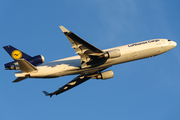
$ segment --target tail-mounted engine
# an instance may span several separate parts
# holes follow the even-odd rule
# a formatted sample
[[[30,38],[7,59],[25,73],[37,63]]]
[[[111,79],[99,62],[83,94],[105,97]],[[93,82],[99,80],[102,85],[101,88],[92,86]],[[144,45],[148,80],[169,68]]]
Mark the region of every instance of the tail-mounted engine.
[[[113,49],[115,50],[108,51],[105,53],[103,55],[104,58],[114,58],[122,56],[121,55],[120,50],[118,49]]]
[[[26,60],[35,66],[39,65],[45,62],[44,56],[42,55],[39,55],[32,57],[33,58]]]
[[[43,55],[39,55],[32,57],[26,60],[35,66],[39,65],[43,63],[44,63],[45,60]],[[13,62],[6,63],[5,66],[6,70],[19,70],[20,69],[19,65],[17,61],[13,61]]]
[[[114,77],[114,74],[112,70],[108,70],[110,71],[106,71],[98,74],[98,75],[93,78],[94,79],[103,79],[101,80],[112,78]]]
[[[12,64],[8,67],[6,67],[6,70],[19,70],[20,68],[18,62],[16,62]],[[7,64],[8,64],[8,63],[7,62]],[[5,63],[5,65],[6,65],[6,64]]]

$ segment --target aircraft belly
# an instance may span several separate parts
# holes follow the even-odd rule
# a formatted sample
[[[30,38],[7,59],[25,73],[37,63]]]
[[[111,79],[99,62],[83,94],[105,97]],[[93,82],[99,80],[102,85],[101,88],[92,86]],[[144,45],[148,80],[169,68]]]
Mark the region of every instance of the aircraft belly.
[[[53,78],[58,77],[59,73],[58,74],[59,69],[56,67],[49,67],[41,69],[40,68],[37,72],[33,72],[29,73],[31,78]]]

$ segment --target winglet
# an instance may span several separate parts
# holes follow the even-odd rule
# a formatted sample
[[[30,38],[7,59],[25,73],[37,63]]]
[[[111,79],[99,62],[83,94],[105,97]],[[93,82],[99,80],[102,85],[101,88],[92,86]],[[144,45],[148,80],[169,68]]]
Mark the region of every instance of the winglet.
[[[46,95],[44,96],[48,96],[52,97],[52,94],[48,93],[47,91],[43,91],[43,93]]]
[[[67,30],[64,26],[59,26],[63,33],[69,32],[71,31]]]

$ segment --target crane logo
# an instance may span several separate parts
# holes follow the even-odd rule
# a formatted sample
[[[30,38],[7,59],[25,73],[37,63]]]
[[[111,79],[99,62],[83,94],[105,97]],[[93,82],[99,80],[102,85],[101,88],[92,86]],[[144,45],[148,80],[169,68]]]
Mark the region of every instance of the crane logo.
[[[11,55],[13,59],[17,60],[21,58],[22,56],[22,52],[18,50],[14,50]]]

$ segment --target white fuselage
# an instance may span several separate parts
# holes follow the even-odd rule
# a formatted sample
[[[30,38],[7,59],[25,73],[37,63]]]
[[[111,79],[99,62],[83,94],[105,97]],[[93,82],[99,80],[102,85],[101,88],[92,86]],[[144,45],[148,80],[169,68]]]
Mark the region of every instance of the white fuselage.
[[[116,58],[110,58],[104,63],[100,65],[93,67],[81,68],[80,57],[79,55],[62,59],[61,59],[47,63],[41,65],[36,67],[39,70],[31,72],[27,73],[23,73],[19,72],[15,73],[15,76],[18,77],[23,77],[28,76],[32,78],[53,78],[68,75],[79,74],[92,73],[96,71],[105,69],[113,65],[114,65],[135,60],[141,59],[154,56],[161,54],[170,50],[176,46],[176,43],[167,39],[154,39],[152,40],[144,41],[127,45],[117,47],[104,50],[102,51],[109,51],[115,49],[119,49],[121,54],[121,56]]]

